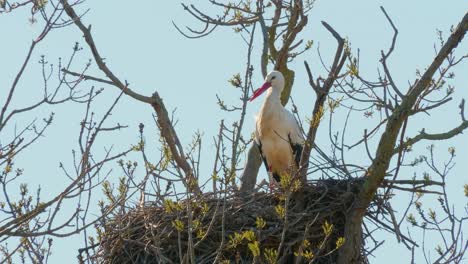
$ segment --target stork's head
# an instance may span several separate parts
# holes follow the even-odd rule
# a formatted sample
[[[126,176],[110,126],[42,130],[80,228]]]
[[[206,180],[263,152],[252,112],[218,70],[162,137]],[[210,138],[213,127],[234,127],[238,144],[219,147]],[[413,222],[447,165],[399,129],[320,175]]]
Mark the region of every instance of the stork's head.
[[[278,71],[272,71],[267,75],[265,79],[265,83],[259,88],[255,90],[249,101],[252,101],[260,95],[271,87],[273,89],[278,91],[278,94],[280,94],[284,87],[285,83],[284,77],[282,73]]]

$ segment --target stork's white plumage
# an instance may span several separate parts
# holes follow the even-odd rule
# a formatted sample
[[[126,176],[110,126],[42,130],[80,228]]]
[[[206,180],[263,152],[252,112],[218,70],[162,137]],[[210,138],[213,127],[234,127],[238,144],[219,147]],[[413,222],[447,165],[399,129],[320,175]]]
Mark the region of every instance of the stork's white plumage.
[[[292,166],[298,167],[302,151],[303,137],[300,129],[294,117],[289,111],[285,109],[281,103],[280,96],[285,84],[285,79],[281,72],[277,71],[273,71],[268,74],[262,87],[256,90],[250,99],[252,101],[265,91],[268,91],[266,98],[259,112],[256,117],[256,122],[255,141],[259,147],[265,165],[270,177],[270,184],[274,180],[279,183],[280,175],[286,173],[290,173]]]

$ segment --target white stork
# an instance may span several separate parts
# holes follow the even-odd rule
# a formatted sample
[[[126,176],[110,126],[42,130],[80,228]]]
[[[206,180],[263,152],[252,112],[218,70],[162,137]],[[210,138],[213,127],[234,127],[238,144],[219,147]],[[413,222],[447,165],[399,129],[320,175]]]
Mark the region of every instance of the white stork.
[[[270,178],[270,186],[280,181],[280,175],[287,173],[291,173],[291,169],[294,165],[298,168],[303,147],[302,145],[304,140],[300,129],[294,117],[289,111],[285,109],[281,103],[280,96],[285,84],[285,80],[283,74],[278,71],[272,71],[267,76],[263,85],[255,91],[249,101],[252,101],[264,92],[268,90],[266,98],[256,118],[255,142],[258,146]]]

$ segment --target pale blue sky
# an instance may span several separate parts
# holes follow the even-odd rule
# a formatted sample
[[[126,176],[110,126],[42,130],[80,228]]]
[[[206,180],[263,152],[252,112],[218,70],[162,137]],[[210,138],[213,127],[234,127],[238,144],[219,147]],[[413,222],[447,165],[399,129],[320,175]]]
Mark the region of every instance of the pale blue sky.
[[[211,139],[216,134],[220,120],[234,121],[237,116],[220,111],[216,103],[216,93],[227,102],[237,102],[239,95],[226,81],[234,74],[242,71],[245,64],[246,45],[232,29],[220,28],[206,38],[189,40],[180,35],[172,25],[172,20],[181,25],[202,26],[184,12],[179,1],[146,1],[130,2],[102,0],[86,2],[82,7],[91,9],[84,19],[84,23],[93,25],[93,34],[99,50],[116,75],[129,81],[133,90],[149,96],[157,89],[169,109],[177,108],[178,131],[183,144],[190,143],[193,133],[200,129],[204,134],[204,139],[202,172],[209,176],[212,166],[214,146]],[[434,55],[433,47],[437,42],[436,29],[443,30],[447,36],[451,25],[455,25],[468,9],[468,0],[438,1],[434,0],[394,1],[364,1],[318,0],[309,15],[309,24],[300,37],[314,40],[314,48],[297,59],[291,66],[296,72],[295,86],[292,95],[299,107],[303,119],[310,115],[314,98],[313,90],[308,86],[303,63],[305,59],[310,63],[314,72],[324,74],[315,49],[319,44],[326,62],[334,52],[336,42],[321,25],[320,20],[326,21],[350,41],[353,51],[361,50],[361,73],[375,79],[380,50],[389,48],[392,31],[378,6],[383,5],[399,29],[398,43],[389,64],[397,83],[402,87],[414,79],[416,69],[424,69],[431,61]],[[23,182],[28,182],[32,190],[40,184],[50,196],[55,195],[67,182],[58,167],[58,162],[71,165],[71,149],[76,147],[79,124],[84,108],[73,104],[68,104],[56,107],[43,107],[30,114],[20,116],[15,124],[19,126],[37,116],[42,118],[52,111],[56,113],[54,123],[43,138],[15,161],[26,170]],[[33,60],[20,84],[14,105],[26,105],[42,95],[42,86],[38,62],[40,54],[45,54],[49,62],[56,64],[59,56],[68,57],[75,41],[79,41],[85,49],[75,63],[77,71],[91,56],[75,26],[52,32],[33,54]],[[24,10],[13,13],[0,15],[0,28],[3,37],[0,43],[0,87],[4,91],[9,87],[21,64],[31,40],[41,28],[37,25],[28,23],[29,11]],[[114,143],[122,149],[138,140],[138,125],[141,121],[147,125],[146,138],[151,137],[152,121],[152,109],[129,98],[123,98],[113,115],[113,120],[130,126],[127,130],[101,138],[100,147]],[[446,107],[430,116],[410,120],[408,135],[414,135],[423,128],[433,133],[446,131],[459,123],[458,106],[461,97],[467,98],[468,66],[466,62],[457,67],[456,73],[454,101]],[[467,179],[468,138],[465,134],[437,146],[446,157],[447,146],[457,147],[457,165],[448,179],[452,197],[461,210],[466,203],[462,188]],[[396,244],[394,237],[383,235],[388,242],[377,253],[373,263],[394,263],[398,260],[407,261],[409,254],[402,245]],[[76,236],[57,243],[50,263],[64,263],[65,259],[75,261],[82,237]],[[346,138],[353,142],[361,136],[363,129],[372,122],[357,114],[351,116]],[[261,99],[249,105],[244,134],[249,135],[253,130],[253,117],[261,103]],[[106,86],[105,95],[96,104],[96,112],[110,104],[117,94],[114,88]],[[328,151],[329,143],[325,125],[319,132],[318,144]],[[366,164],[368,158],[360,153],[349,152],[350,159]],[[254,67],[259,70],[258,61],[260,37],[258,33],[254,56]],[[207,1],[192,1],[202,10],[213,11]],[[415,150],[415,154],[424,154],[428,142],[421,142]],[[458,48],[456,54],[466,54],[468,46],[466,39]],[[406,200],[406,194],[395,198],[394,207],[398,212],[398,205]],[[8,138],[14,130],[13,122],[1,138]],[[253,80],[256,86],[263,82],[257,70]],[[5,93],[0,92],[0,104],[5,100]],[[436,244],[427,246],[433,250]],[[261,170],[261,177],[267,176]],[[407,171],[409,178],[413,172]],[[90,88],[85,84],[82,89]]]

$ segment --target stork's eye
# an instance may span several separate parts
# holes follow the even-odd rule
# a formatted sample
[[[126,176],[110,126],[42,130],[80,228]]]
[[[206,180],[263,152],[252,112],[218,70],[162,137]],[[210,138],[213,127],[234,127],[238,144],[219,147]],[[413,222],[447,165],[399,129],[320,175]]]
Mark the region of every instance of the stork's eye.
[[[276,77],[277,76],[272,76],[271,80],[274,80]]]

